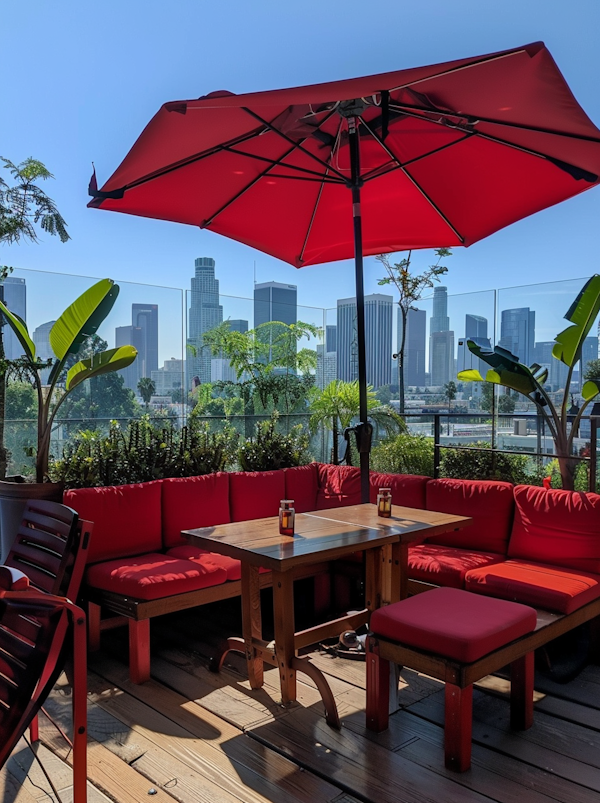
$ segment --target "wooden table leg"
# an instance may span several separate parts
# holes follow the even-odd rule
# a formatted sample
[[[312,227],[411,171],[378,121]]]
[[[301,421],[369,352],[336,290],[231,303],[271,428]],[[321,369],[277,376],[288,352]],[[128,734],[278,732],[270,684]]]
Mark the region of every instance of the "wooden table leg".
[[[285,704],[296,700],[296,671],[292,665],[292,660],[295,656],[295,624],[294,609],[293,580],[290,572],[281,572],[273,571],[274,640],[280,678],[282,701]]]
[[[368,610],[372,611],[380,607],[383,593],[382,585],[385,572],[384,568],[385,554],[384,548],[380,547],[365,550],[365,606]]]
[[[242,631],[245,644],[249,681],[252,689],[261,688],[264,682],[263,661],[256,653],[253,646],[253,639],[261,640],[262,636],[261,606],[258,568],[242,561],[241,568]]]

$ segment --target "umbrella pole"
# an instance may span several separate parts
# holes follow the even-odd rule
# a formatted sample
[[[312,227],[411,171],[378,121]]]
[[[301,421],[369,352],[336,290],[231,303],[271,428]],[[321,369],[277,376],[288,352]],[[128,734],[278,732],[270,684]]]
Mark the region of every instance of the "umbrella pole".
[[[358,369],[360,434],[357,438],[360,459],[361,479],[361,501],[365,503],[369,502],[369,459],[370,437],[366,438],[368,442],[368,449],[361,439],[367,437],[367,386],[366,363],[365,327],[363,262],[362,239],[361,203],[361,192],[359,137],[356,117],[348,116],[349,143],[351,166],[351,182],[354,238],[357,323]]]

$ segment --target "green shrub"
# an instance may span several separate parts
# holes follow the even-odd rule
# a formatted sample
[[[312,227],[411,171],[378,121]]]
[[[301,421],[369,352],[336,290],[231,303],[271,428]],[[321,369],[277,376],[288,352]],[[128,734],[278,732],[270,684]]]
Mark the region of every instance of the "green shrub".
[[[72,441],[65,445],[62,458],[53,462],[49,468],[52,480],[64,482],[67,488],[80,488],[134,483],[169,477],[182,477],[199,475],[223,470],[230,461],[237,446],[237,434],[227,427],[220,432],[210,433],[206,424],[191,418],[189,424],[177,431],[170,422],[159,426],[152,424],[146,415],[130,422],[124,432],[116,422],[111,423],[109,434],[105,437],[94,431],[80,432]]]
[[[422,435],[412,435],[405,432],[394,437],[384,440],[374,448],[371,454],[371,468],[382,473],[411,474],[433,476],[434,466],[434,444],[433,439]]]
[[[292,467],[306,464],[311,462],[312,458],[308,451],[309,441],[309,436],[300,425],[293,427],[288,434],[277,432],[276,428],[278,417],[278,413],[274,413],[270,419],[256,424],[254,437],[246,440],[238,449],[238,460],[240,467],[243,471],[264,471]]]
[[[463,449],[459,447],[448,449],[443,449],[440,464],[440,477],[445,477],[461,479],[494,479],[507,481],[516,484],[527,484],[531,482],[532,477],[528,470],[530,459],[527,455],[508,454],[501,451],[492,452],[490,443],[478,441],[471,446],[490,451],[478,451],[474,449]]]
[[[589,491],[589,479],[588,464],[583,461],[578,463],[575,470],[574,483],[574,490],[585,492]],[[551,477],[551,487],[559,489],[563,488],[558,459],[553,459],[544,468],[542,472],[542,477]],[[535,484],[542,484],[540,478],[540,482]],[[598,492],[598,482],[596,490]]]

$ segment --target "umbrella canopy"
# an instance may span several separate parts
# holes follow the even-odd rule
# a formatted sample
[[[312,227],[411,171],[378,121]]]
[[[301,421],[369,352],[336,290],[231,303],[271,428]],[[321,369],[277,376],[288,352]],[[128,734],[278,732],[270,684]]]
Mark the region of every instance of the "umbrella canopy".
[[[366,422],[362,256],[417,248],[467,246],[513,222],[597,185],[600,174],[600,132],[581,109],[544,44],[536,43],[512,50],[430,66],[317,85],[240,95],[222,91],[193,100],[164,103],[101,191],[92,182],[90,206],[201,226],[249,245],[299,267],[356,256],[358,371],[362,390],[361,421]],[[360,462],[368,468],[368,453]]]

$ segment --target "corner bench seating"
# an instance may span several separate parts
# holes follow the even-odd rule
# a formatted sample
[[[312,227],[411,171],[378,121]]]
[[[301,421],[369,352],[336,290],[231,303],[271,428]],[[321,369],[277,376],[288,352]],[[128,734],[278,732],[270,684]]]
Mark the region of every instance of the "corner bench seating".
[[[128,624],[130,677],[134,683],[141,683],[150,678],[150,618],[241,595],[241,571],[239,561],[204,551],[188,544],[180,535],[182,530],[277,515],[281,498],[294,498],[297,512],[337,507],[360,502],[360,473],[358,468],[314,463],[309,465],[279,471],[218,473],[188,478],[174,478],[129,485],[70,490],[64,493],[64,502],[94,524],[83,591],[87,606],[90,650],[99,648],[101,629]],[[397,500],[408,506],[424,508],[426,477],[398,476],[388,479]],[[329,596],[329,563],[297,568],[294,579],[315,576],[315,594],[321,602]],[[374,501],[382,477],[372,474],[372,496]],[[261,587],[270,586],[272,576],[266,571],[261,573]],[[102,610],[112,615],[102,619]]]

